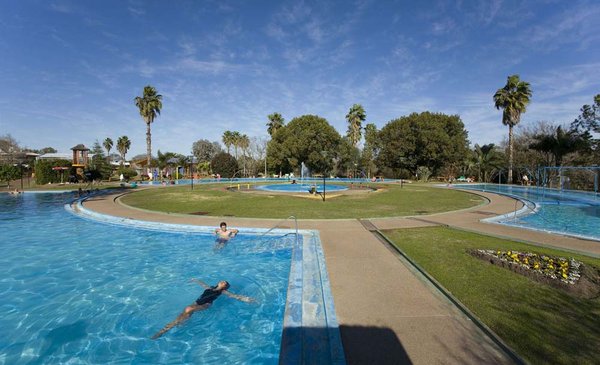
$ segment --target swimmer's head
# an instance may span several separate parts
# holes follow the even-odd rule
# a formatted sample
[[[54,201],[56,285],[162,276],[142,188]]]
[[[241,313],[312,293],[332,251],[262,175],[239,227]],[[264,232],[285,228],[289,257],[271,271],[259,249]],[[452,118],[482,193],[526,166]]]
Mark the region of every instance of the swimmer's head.
[[[220,228],[222,229],[227,227],[227,226],[226,222],[221,222],[220,224]]]
[[[226,281],[221,281],[217,284],[217,288],[220,289],[227,290],[230,286],[230,284]]]

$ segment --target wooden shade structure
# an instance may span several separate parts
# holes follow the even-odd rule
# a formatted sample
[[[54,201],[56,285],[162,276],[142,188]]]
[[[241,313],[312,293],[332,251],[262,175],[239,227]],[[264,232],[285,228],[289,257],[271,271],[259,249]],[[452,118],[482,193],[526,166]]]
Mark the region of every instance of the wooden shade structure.
[[[71,148],[72,152],[73,150],[73,161],[72,166],[75,167],[86,167],[88,163],[88,155],[89,149],[85,146],[83,144],[79,144]]]

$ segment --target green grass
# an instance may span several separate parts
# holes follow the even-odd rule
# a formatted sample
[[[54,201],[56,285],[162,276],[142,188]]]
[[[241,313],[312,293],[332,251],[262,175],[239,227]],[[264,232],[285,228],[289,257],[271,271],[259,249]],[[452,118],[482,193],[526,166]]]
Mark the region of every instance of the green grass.
[[[386,235],[403,251],[437,280],[525,359],[533,364],[600,364],[600,298],[590,299],[579,299],[560,290],[537,282],[506,269],[492,265],[468,254],[465,250],[473,248],[530,251],[565,257],[571,257],[600,268],[600,259],[505,240],[441,227],[385,231]]]
[[[188,186],[147,189],[127,195],[122,200],[125,204],[139,208],[174,213],[196,213],[201,212],[207,215],[264,218],[283,218],[293,215],[300,219],[329,219],[403,216],[429,214],[471,207],[482,203],[484,199],[475,195],[454,190],[429,187],[425,185],[406,185],[402,188],[397,185],[378,185],[382,188],[378,191],[365,194],[347,195],[336,197],[328,197],[325,201],[288,195],[274,195],[233,191],[227,191],[224,184],[196,185],[193,190]]]

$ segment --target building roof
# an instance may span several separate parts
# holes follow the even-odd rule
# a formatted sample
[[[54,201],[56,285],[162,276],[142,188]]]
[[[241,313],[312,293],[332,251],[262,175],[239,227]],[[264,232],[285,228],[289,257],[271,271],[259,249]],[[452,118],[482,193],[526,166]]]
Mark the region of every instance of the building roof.
[[[71,148],[71,150],[78,150],[85,151],[89,151],[89,147],[88,149],[85,145],[81,144],[79,144]]]

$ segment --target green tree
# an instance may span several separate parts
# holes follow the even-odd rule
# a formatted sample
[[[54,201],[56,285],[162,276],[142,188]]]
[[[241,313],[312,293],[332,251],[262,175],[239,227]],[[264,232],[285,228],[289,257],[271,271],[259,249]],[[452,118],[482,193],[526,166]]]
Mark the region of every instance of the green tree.
[[[66,177],[64,171],[57,171],[53,170],[53,167],[67,167],[71,168],[70,173],[75,176],[74,168],[71,169],[72,162],[68,160],[55,159],[49,160],[44,159],[42,160],[37,160],[34,165],[35,173],[35,180],[37,185],[43,185],[49,183],[54,183],[61,182],[61,178],[62,179],[68,178],[68,174]]]
[[[104,154],[103,149],[99,142],[96,140],[92,147],[91,151],[92,157],[90,163],[88,167],[88,172],[91,173],[91,179],[93,180],[100,179],[105,180],[109,179],[112,174],[112,168],[105,158]]]
[[[468,155],[468,146],[467,133],[459,116],[451,116],[439,113],[424,112],[419,114],[416,113],[388,122],[379,133],[379,140],[380,150],[376,161],[380,168],[386,167],[398,172],[404,169],[410,171],[414,176],[419,166],[424,166],[429,168],[433,175],[439,174],[443,166],[461,164]]]
[[[359,104],[354,104],[350,109],[346,117],[348,124],[348,128],[347,135],[349,139],[353,146],[357,146],[361,138],[361,134],[362,124],[366,119],[366,114],[363,107]]]
[[[192,148],[192,153],[197,159],[200,163],[205,162],[210,162],[213,157],[218,153],[221,152],[221,145],[217,142],[211,142],[205,139],[201,139],[193,143]]]
[[[500,168],[504,161],[502,155],[496,149],[496,147],[493,143],[480,146],[477,143],[473,151],[473,158],[474,166],[476,170],[479,182],[489,182],[490,174],[492,170]]]
[[[103,146],[106,150],[107,152],[107,158],[111,157],[110,156],[110,151],[112,148],[114,144],[112,139],[107,137],[103,142]]]
[[[244,176],[247,176],[246,168],[248,147],[249,149],[250,145],[250,141],[249,137],[245,134],[243,134],[239,136],[238,141],[238,145],[242,152],[242,156],[243,172]]]
[[[126,154],[130,148],[131,146],[131,142],[127,136],[122,136],[117,139],[117,150],[119,151],[121,158],[121,165],[125,162],[125,158]],[[150,162],[149,158],[147,162]]]
[[[146,136],[147,150],[146,157],[147,155],[147,166],[149,167],[151,163],[151,124],[160,113],[162,108],[162,95],[158,94],[155,88],[149,85],[144,87],[142,97],[137,96],[134,100],[136,105],[139,109],[140,114],[147,126]]]
[[[233,178],[238,170],[238,162],[233,156],[228,153],[221,152],[215,155],[211,161],[211,165],[213,173],[218,174],[222,177],[227,178]]]
[[[21,176],[21,172],[20,168],[11,164],[0,164],[0,181],[5,182],[7,183],[9,190],[10,188],[10,183],[11,181],[19,179]]]
[[[305,115],[293,119],[285,126],[279,129],[268,144],[268,148],[269,154],[268,158],[270,166],[282,172],[291,172],[298,169],[302,161],[312,171],[316,173],[327,173],[333,169],[333,159],[337,157],[338,152],[338,148],[341,142],[341,137],[337,131],[328,123],[326,119],[313,115]]]
[[[508,182],[512,184],[513,180],[512,172],[513,168],[513,127],[517,125],[520,121],[521,114],[526,112],[526,108],[529,103],[532,96],[532,92],[529,83],[520,80],[519,75],[510,75],[505,86],[497,90],[493,97],[495,104],[495,108],[503,110],[502,123],[509,127],[509,159]]]
[[[360,153],[359,149],[354,145],[348,136],[342,138],[338,148],[337,171],[337,175],[346,177],[349,176],[357,177],[353,175],[355,172],[359,172],[361,167],[358,162],[359,161]]]
[[[364,131],[365,143],[363,147],[361,158],[363,166],[367,168],[367,176],[371,178],[373,171],[376,167],[374,164],[374,160],[376,159],[379,149],[378,136],[378,132],[377,128],[374,123],[370,123],[365,126]]]
[[[238,148],[240,147],[241,133],[238,131],[233,131],[231,135],[231,141],[234,148],[234,156],[236,159],[237,161],[238,157]]]
[[[563,157],[568,154],[589,148],[589,144],[587,139],[583,137],[575,130],[564,131],[562,127],[558,126],[553,134],[542,134],[535,137],[536,141],[530,145],[531,149],[548,153],[552,155],[556,166],[562,166]]]
[[[273,114],[268,115],[269,122],[266,124],[268,128],[268,132],[271,137],[277,132],[277,130],[284,126],[284,119],[281,114],[277,113],[273,113]]]
[[[230,152],[230,148],[232,145],[234,141],[234,139],[233,132],[228,130],[224,132],[222,136],[222,141],[226,148],[228,155]]]

